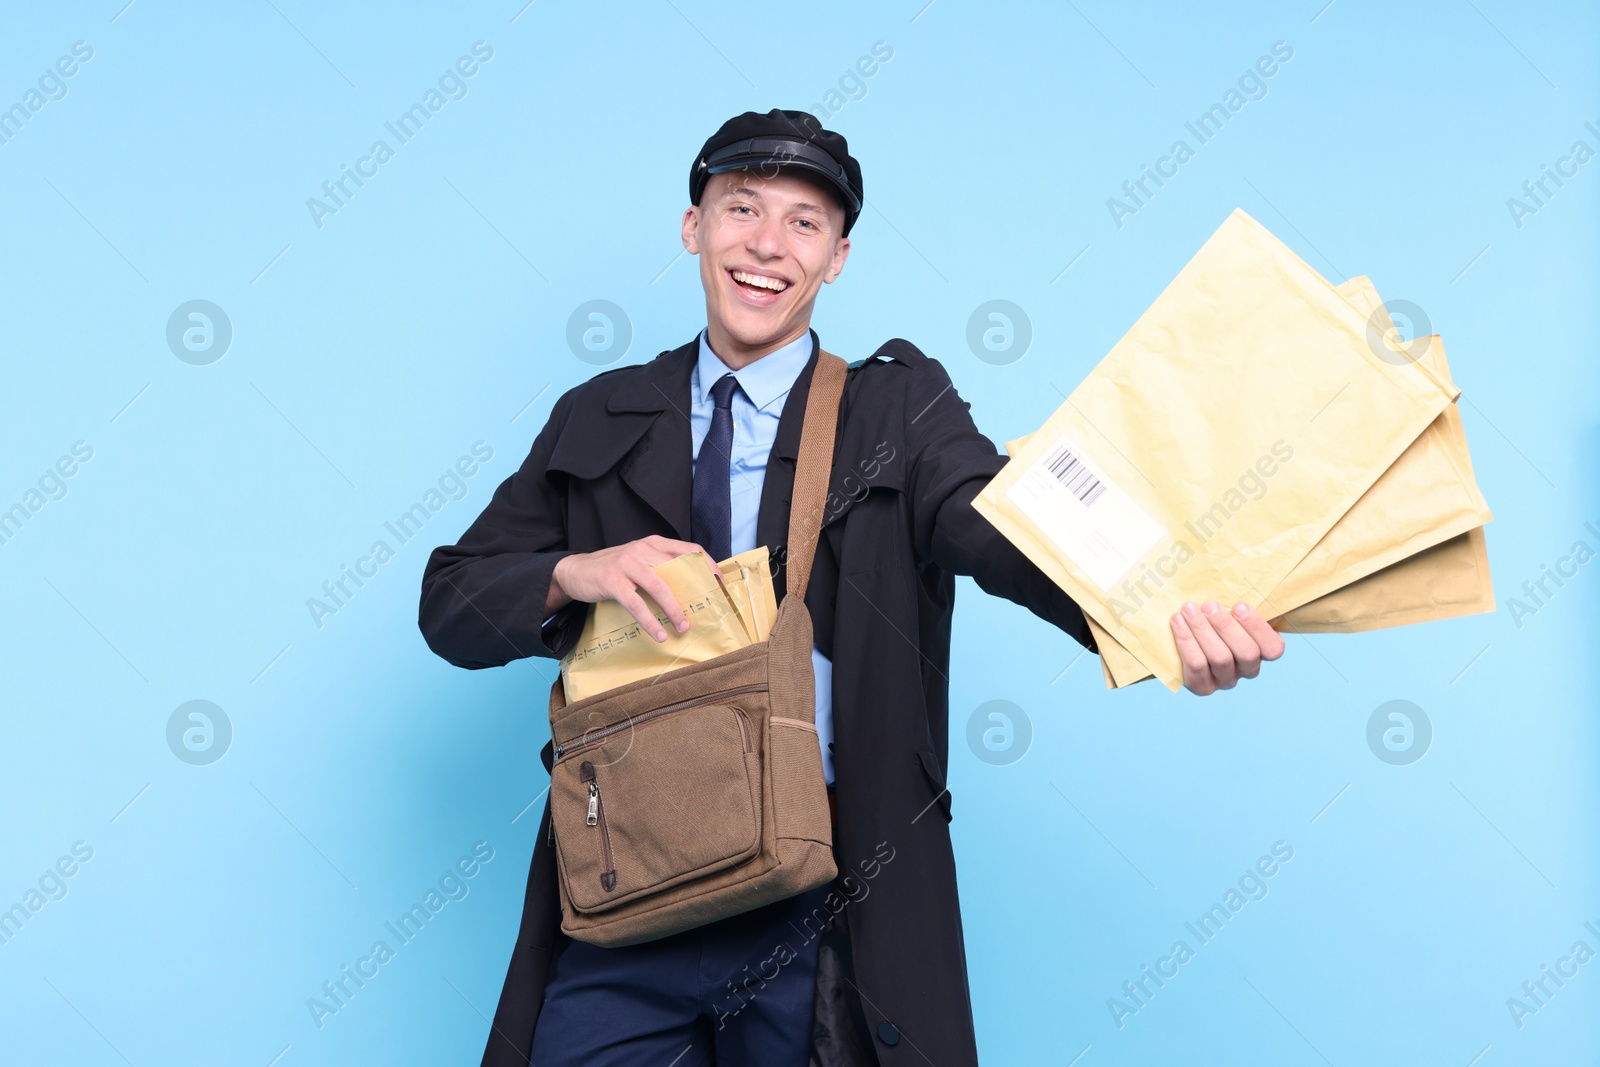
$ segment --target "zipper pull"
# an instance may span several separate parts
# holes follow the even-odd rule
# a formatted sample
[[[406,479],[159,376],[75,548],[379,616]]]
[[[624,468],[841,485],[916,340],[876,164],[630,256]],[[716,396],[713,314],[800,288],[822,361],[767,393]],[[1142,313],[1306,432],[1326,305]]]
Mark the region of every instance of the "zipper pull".
[[[586,822],[590,826],[596,826],[598,822],[599,792],[594,765],[591,761],[586,760],[581,763],[579,770],[580,782],[587,786],[589,793]]]

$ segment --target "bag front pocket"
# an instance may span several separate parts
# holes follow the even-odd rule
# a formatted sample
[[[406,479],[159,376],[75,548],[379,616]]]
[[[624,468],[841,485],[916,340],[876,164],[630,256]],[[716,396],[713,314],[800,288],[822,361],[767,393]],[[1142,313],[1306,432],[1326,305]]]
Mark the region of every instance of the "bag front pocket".
[[[657,892],[736,864],[760,852],[762,825],[760,754],[748,714],[736,704],[718,703],[656,709],[565,743],[553,768],[551,810],[561,872],[569,904],[580,912],[602,912],[642,895]]]

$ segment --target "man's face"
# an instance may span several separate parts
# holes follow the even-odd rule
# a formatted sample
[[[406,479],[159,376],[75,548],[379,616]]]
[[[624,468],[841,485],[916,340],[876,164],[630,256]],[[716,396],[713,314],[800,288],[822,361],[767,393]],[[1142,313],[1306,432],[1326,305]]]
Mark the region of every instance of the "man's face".
[[[816,184],[790,174],[741,170],[712,175],[698,204],[686,210],[681,235],[686,249],[699,257],[712,347],[725,358],[754,359],[798,337],[808,329],[813,306],[821,284],[833,281],[843,269],[851,242],[841,235],[846,216],[836,200]]]

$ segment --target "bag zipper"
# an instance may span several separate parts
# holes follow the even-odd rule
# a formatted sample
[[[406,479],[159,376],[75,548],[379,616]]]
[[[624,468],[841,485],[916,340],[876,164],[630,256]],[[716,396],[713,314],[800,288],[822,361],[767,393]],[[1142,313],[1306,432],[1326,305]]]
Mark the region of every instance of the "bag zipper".
[[[666,714],[703,704],[720,698],[765,690],[766,684],[755,683],[706,694],[702,694],[655,709],[641,715],[582,736],[570,742],[554,746],[554,757],[559,760],[564,756],[601,742],[611,735]],[[741,733],[746,752],[751,751],[751,737],[748,719],[742,709],[735,709],[740,721]]]
[[[608,892],[615,888],[617,878],[608,828],[605,822],[599,788],[593,763],[585,760],[580,766],[580,780],[588,786],[588,805],[586,819],[587,825],[599,827],[603,862],[600,878],[602,888]]]

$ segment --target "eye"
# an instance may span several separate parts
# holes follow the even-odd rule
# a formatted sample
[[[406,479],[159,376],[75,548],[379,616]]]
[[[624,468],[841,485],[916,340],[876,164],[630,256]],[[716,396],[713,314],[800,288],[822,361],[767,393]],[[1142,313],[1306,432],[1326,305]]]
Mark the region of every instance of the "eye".
[[[799,219],[799,224],[810,229],[815,230],[818,228],[815,222],[809,219]]]

